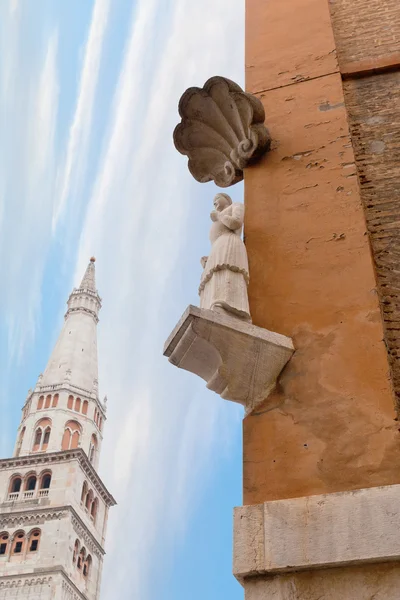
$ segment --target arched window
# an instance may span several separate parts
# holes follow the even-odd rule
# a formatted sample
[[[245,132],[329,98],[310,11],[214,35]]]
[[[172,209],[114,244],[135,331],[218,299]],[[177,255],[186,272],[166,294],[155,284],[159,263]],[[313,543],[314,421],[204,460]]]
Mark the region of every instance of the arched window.
[[[25,491],[34,491],[36,487],[37,479],[36,475],[34,474],[32,474],[28,476],[25,482]]]
[[[82,408],[82,414],[87,415],[88,411],[88,402],[86,399],[83,403]]]
[[[10,484],[10,492],[11,494],[15,494],[20,492],[22,483],[22,479],[21,476],[17,475],[12,477]]]
[[[73,554],[73,558],[72,561],[74,565],[75,563],[79,552],[80,544],[78,538],[75,542]]]
[[[51,395],[47,395],[46,398],[45,405],[45,409],[49,408],[51,405]]]
[[[0,534],[0,557],[6,555],[8,551],[9,538],[9,534],[5,532],[1,533]]]
[[[72,395],[71,395],[68,397],[67,408],[71,410],[73,409],[73,405],[74,399]]]
[[[29,413],[30,405],[30,403],[28,403],[24,406],[23,411],[23,419],[24,421],[27,417]]]
[[[34,452],[39,451],[44,451],[47,449],[47,445],[50,437],[51,427],[51,423],[50,419],[41,419],[36,426],[34,437],[33,450]]]
[[[19,531],[14,534],[14,535],[11,553],[13,555],[18,555],[23,553],[25,542],[25,534],[23,531]]]
[[[16,456],[18,457],[20,454],[24,436],[26,429],[24,426],[20,433],[18,440],[16,451]]]
[[[70,449],[71,441],[71,432],[69,428],[65,429],[62,441],[62,450],[65,450]]]
[[[42,430],[40,427],[36,429],[35,433],[34,442],[33,451],[37,451],[39,450],[41,446],[42,434]]]
[[[81,431],[81,426],[75,421],[68,421],[65,426],[65,428],[62,443],[62,450],[65,450],[78,448],[79,444],[80,437]]]
[[[96,520],[98,509],[98,500],[96,497],[92,503],[92,505],[90,513],[92,519],[95,524]]]
[[[34,531],[33,529],[29,535],[28,546],[28,552],[37,552],[39,548],[40,540],[41,533],[40,530],[35,529]]]
[[[81,400],[78,396],[75,401],[75,410],[76,412],[80,412],[81,408]]]
[[[55,408],[58,406],[59,394],[55,394],[53,397],[52,407]]]
[[[51,429],[50,427],[47,427],[44,432],[42,447],[43,452],[44,451],[47,450],[48,445],[50,437]]]
[[[82,488],[81,499],[81,503],[84,503],[85,501],[88,490],[88,487],[86,482],[84,482]]]
[[[46,472],[42,474],[40,480],[40,489],[49,489],[51,484],[52,475],[51,472]]]
[[[85,561],[86,556],[86,552],[85,548],[82,548],[79,554],[77,562],[77,567],[80,571],[81,570]]]
[[[43,408],[44,400],[44,396],[42,396],[44,395],[40,396],[38,401],[37,410],[41,410]]]
[[[71,449],[75,449],[78,448],[79,445],[80,433],[79,431],[74,431],[74,432],[72,435],[71,445]]]
[[[99,422],[99,426],[98,426],[100,431],[102,431],[103,422],[103,418],[101,417],[100,416]]]
[[[91,505],[93,501],[93,494],[92,490],[90,490],[86,497],[85,506],[89,513],[91,509]]]
[[[98,415],[97,407],[94,412],[94,421],[97,425],[97,413]]]
[[[92,561],[91,555],[88,555],[83,565],[83,576],[86,578],[88,578],[90,573]]]
[[[98,444],[97,438],[95,434],[93,434],[91,438],[91,440],[89,448],[89,459],[92,464],[95,460]]]

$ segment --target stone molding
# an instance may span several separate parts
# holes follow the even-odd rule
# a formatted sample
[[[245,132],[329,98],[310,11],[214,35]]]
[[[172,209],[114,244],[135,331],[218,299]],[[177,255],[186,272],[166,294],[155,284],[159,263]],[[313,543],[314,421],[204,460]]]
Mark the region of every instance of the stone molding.
[[[190,305],[187,309],[164,345],[164,354],[172,364],[202,377],[207,383],[207,388],[219,394],[222,398],[242,404],[248,414],[266,399],[274,387],[280,373],[294,352],[293,344],[290,338],[258,327],[240,319],[223,315],[215,311],[200,308]]]
[[[48,509],[26,510],[19,512],[7,513],[0,515],[0,530],[22,526],[33,526],[42,524],[44,521],[55,520],[62,520],[69,512],[71,515],[71,521],[74,529],[78,536],[85,540],[86,546],[90,548],[91,552],[100,559],[105,553],[104,549],[72,506],[63,506],[50,510]]]
[[[192,87],[185,91],[179,102],[179,113],[182,121],[176,126],[173,136],[176,149],[189,158],[188,165],[189,171],[198,182],[207,182],[213,180],[219,187],[227,187],[243,180],[243,169],[255,162],[270,149],[271,139],[269,133],[264,124],[265,116],[263,105],[257,97],[243,91],[241,87],[232,81],[223,77],[216,76],[209,79],[202,88]]]
[[[92,316],[96,324],[99,322],[99,318],[95,312],[95,311],[89,309],[85,307],[78,307],[74,308],[69,308],[65,314],[64,316],[65,320],[69,314],[73,313],[82,312]]]
[[[54,577],[61,576],[63,580],[62,583],[62,589],[69,594],[68,600],[88,600],[86,595],[80,592],[73,582],[69,578],[63,567],[61,565],[48,569],[43,569],[40,576],[33,573],[29,573],[17,576],[13,575],[0,576],[0,589],[10,589],[22,587],[27,587],[50,584],[54,581]]]
[[[338,493],[272,501],[257,505],[249,505],[234,509],[234,548],[233,571],[237,579],[242,582],[248,577],[295,571],[393,561],[400,561],[400,484]]]
[[[79,600],[87,597],[75,590],[70,583],[64,580],[63,580],[62,584],[62,588],[64,592],[66,600]]]
[[[8,513],[0,515],[0,529],[7,529],[22,526],[24,527],[29,526],[34,526],[42,524],[44,521],[59,520],[65,517],[67,513],[65,509],[61,509],[30,511],[26,511],[26,508],[23,512],[13,513]]]
[[[1,576],[0,581],[0,589],[8,589],[26,586],[43,585],[51,583],[53,579],[51,576],[47,577],[46,576],[40,577],[32,577],[32,575],[20,576],[17,577],[13,576],[9,577],[5,576],[7,580],[4,580],[4,576]]]
[[[31,454],[23,456],[4,459],[0,459],[0,470],[5,469],[18,469],[19,467],[43,465],[49,466],[52,463],[76,460],[78,461],[83,471],[91,483],[108,507],[116,505],[116,501],[105,486],[82,448],[72,450],[68,450],[50,453]]]

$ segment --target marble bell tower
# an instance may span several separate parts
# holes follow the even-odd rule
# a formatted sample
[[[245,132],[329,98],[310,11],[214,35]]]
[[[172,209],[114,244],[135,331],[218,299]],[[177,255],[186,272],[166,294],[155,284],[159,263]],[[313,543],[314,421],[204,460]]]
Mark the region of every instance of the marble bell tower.
[[[95,288],[95,259],[92,257],[79,287],[71,292],[63,327],[45,370],[39,377],[35,388],[29,392],[24,405],[13,457],[0,460],[0,599],[61,600],[95,600],[99,598],[108,511],[115,501],[104,485],[97,472],[106,415],[106,402],[101,402],[98,393],[97,326],[101,300]]]

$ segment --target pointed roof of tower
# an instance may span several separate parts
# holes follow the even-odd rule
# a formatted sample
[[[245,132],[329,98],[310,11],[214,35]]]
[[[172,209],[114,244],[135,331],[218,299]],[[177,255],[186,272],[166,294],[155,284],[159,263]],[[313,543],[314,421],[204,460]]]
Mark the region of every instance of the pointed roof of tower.
[[[79,289],[86,289],[95,293],[96,293],[95,268],[95,258],[91,256],[91,258],[84,275]]]
[[[39,388],[63,384],[84,390],[90,395],[98,396],[97,334],[96,327],[98,320],[98,314],[101,307],[101,300],[97,292],[95,277],[95,260],[93,256],[87,267],[80,286],[72,291],[67,302],[68,308],[65,315],[65,322],[42,377],[38,383]]]

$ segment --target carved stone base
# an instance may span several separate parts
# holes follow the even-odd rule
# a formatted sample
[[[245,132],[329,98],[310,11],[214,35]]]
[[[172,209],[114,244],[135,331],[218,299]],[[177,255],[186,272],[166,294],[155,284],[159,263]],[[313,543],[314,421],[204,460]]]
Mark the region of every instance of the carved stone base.
[[[234,551],[233,570],[236,577],[244,586],[246,600],[288,600],[294,598],[301,600],[315,600],[319,598],[329,600],[397,600],[400,596],[400,484],[344,492],[270,501],[263,504],[242,506],[235,509],[234,520]]]
[[[233,317],[190,305],[165,343],[164,353],[172,364],[202,377],[207,383],[207,387],[224,398],[244,405],[248,413],[267,397],[274,386],[280,373],[294,352],[293,344],[290,338],[258,327]]]

